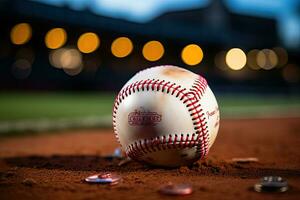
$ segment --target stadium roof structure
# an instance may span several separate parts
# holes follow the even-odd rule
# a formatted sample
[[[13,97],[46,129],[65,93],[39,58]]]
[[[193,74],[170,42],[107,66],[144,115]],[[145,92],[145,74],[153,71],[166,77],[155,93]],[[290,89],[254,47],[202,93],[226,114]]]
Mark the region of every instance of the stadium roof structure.
[[[69,26],[78,26],[90,28],[105,32],[115,32],[124,34],[137,35],[144,37],[153,37],[165,39],[171,39],[190,42],[191,41],[209,45],[232,46],[238,45],[247,48],[257,48],[269,46],[274,46],[280,44],[280,39],[278,35],[277,24],[275,19],[258,16],[251,16],[232,12],[224,1],[217,0],[199,8],[167,12],[151,20],[144,23],[133,22],[125,19],[115,18],[99,14],[96,14],[89,9],[81,10],[73,10],[68,6],[57,6],[49,5],[36,1],[13,0],[9,1],[2,1],[2,8],[6,8],[1,11],[1,15],[5,17],[29,17],[35,21],[41,21],[45,20],[65,24]]]

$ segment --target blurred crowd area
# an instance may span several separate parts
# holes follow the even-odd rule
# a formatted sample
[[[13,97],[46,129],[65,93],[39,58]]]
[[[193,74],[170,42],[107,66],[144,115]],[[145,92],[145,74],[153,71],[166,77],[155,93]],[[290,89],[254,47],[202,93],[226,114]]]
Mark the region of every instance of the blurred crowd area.
[[[260,1],[232,0],[178,0],[161,2],[157,0],[142,1],[132,0],[86,0],[1,0],[0,5],[0,18],[1,22],[0,37],[0,91],[18,90],[51,91],[71,90],[88,91],[114,91],[120,89],[131,76],[139,70],[158,65],[175,65],[183,67],[206,77],[213,90],[220,92],[241,93],[245,92],[256,93],[271,93],[300,94],[300,17],[299,13],[300,3],[295,0]]]

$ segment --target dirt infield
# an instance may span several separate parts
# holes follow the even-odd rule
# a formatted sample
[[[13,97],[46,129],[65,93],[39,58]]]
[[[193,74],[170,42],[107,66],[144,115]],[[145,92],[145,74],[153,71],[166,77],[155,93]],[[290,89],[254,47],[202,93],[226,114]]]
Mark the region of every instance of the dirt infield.
[[[58,134],[18,137],[20,138],[0,138],[0,199],[142,199],[174,199],[174,197],[164,196],[157,191],[161,184],[165,184],[169,182],[178,183],[190,183],[194,190],[193,194],[183,197],[176,197],[176,199],[263,199],[300,199],[300,119],[223,120],[219,134],[206,160],[200,161],[191,166],[174,169],[166,169],[152,168],[135,162],[131,162],[121,167],[117,165],[120,159],[109,159],[104,156],[110,154],[118,145],[111,130],[82,130],[62,132]],[[290,189],[285,193],[258,193],[253,191],[252,186],[264,175],[276,175],[284,177],[289,181]],[[82,181],[85,177],[101,171],[112,171],[122,175],[123,181],[114,186],[102,185],[91,185]],[[231,159],[237,157],[258,157],[259,163],[234,163]]]

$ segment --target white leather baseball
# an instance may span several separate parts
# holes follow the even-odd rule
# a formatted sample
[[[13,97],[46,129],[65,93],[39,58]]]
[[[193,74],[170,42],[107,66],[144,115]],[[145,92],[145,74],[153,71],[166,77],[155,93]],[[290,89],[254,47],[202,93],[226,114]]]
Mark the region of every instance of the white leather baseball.
[[[194,73],[182,68],[168,65],[149,68],[139,72],[128,81],[121,90],[116,98],[113,111],[113,125],[115,134],[123,149],[130,158],[153,165],[172,167],[188,165],[205,156],[214,142],[218,132],[219,126],[219,111],[217,102],[215,97],[204,78]]]

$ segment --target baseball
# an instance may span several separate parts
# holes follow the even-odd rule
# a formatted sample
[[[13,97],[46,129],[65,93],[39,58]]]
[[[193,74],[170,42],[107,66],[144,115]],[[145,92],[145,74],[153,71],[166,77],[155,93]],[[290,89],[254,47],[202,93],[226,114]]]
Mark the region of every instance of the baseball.
[[[121,90],[116,98],[113,110],[113,125],[115,134],[122,148],[130,158],[142,162],[152,165],[167,167],[174,167],[188,165],[206,156],[215,140],[218,132],[220,119],[218,105],[215,96],[207,84],[206,80],[201,76],[183,68],[167,65],[169,66],[159,66],[146,69],[139,72],[128,81]]]

